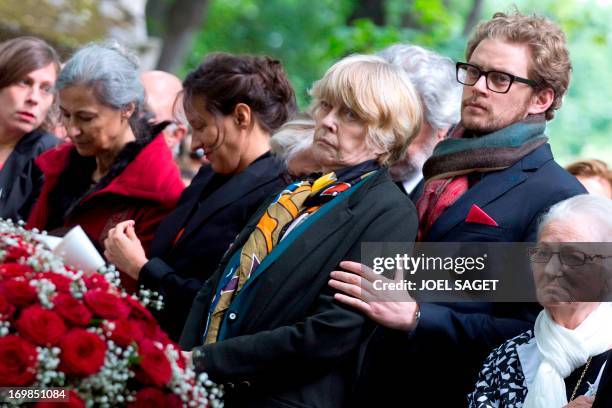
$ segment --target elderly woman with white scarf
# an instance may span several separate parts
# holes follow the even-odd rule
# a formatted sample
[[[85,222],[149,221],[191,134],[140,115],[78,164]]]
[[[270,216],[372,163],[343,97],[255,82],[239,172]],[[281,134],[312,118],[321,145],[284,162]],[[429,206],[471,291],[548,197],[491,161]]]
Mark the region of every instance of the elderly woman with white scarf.
[[[612,347],[612,303],[600,301],[610,300],[608,290],[612,268],[612,201],[601,197],[580,195],[555,204],[543,218],[539,226],[538,245],[530,253],[538,301],[545,307],[536,320],[534,329],[505,342],[488,356],[476,382],[475,390],[468,397],[469,407],[478,408],[490,407],[509,408],[590,408],[597,397],[599,383]]]

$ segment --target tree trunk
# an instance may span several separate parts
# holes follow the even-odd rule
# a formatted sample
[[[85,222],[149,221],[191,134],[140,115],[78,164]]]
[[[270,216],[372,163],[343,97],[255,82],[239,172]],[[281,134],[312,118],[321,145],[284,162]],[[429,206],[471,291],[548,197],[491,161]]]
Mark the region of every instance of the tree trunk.
[[[382,27],[385,23],[385,6],[383,0],[361,0],[357,1],[352,13],[348,19],[349,25],[355,20],[361,18],[368,18],[375,24]]]
[[[466,37],[470,34],[478,22],[480,18],[482,12],[483,4],[483,0],[473,0],[473,4],[469,14],[466,21],[463,32],[463,36]]]
[[[402,17],[401,22],[401,27],[413,29],[418,30],[423,30],[422,26],[418,20],[418,18],[415,14],[414,7],[414,2],[411,0],[406,1],[408,13],[407,11]]]
[[[175,73],[181,66],[191,46],[193,38],[199,29],[204,20],[208,5],[208,0],[175,0],[167,11],[167,16],[165,23],[164,32],[162,38],[162,50],[157,65],[157,69]]]
[[[163,28],[165,21],[165,17],[169,4],[163,0],[147,0],[145,8],[145,12],[148,34],[154,36],[161,36],[163,32]]]

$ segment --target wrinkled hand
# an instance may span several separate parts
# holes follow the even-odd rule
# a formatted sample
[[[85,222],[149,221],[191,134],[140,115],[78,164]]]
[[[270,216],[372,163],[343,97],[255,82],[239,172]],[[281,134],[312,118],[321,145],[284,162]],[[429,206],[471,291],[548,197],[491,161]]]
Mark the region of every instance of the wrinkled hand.
[[[119,223],[109,231],[108,235],[104,242],[105,249],[104,254],[107,260],[115,265],[120,270],[136,280],[137,280],[142,266],[148,261],[141,243],[137,236],[134,229],[135,224],[133,220],[127,220]]]
[[[405,331],[410,331],[414,329],[417,323],[416,314],[419,306],[406,290],[380,290],[374,289],[374,281],[380,280],[384,283],[399,282],[402,278],[402,272],[397,270],[394,281],[374,273],[370,268],[357,262],[343,261],[339,266],[347,271],[334,271],[330,274],[332,278],[329,282],[329,286],[341,292],[334,295],[335,299],[358,310],[377,323],[389,328]]]
[[[565,406],[562,408],[591,408],[595,398],[582,395],[576,398],[570,402]]]

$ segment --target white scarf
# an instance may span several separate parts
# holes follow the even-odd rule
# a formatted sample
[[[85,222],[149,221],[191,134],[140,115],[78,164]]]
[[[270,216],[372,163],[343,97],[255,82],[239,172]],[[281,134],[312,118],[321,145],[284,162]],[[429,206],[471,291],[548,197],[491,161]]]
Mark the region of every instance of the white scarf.
[[[528,392],[523,407],[528,408],[561,408],[567,404],[566,389],[564,381],[575,369],[585,364],[589,357],[600,354],[609,349],[612,344],[612,303],[602,302],[575,330],[570,330],[555,323],[546,310],[541,311],[535,322],[534,333],[541,361],[533,382],[528,388]]]

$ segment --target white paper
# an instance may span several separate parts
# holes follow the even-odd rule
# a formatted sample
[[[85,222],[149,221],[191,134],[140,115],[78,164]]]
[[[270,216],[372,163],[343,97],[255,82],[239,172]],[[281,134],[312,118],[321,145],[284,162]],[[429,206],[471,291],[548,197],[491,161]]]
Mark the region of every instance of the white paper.
[[[62,257],[65,263],[83,271],[87,276],[93,273],[106,264],[104,260],[95,247],[82,228],[77,225],[68,232],[55,247],[52,251],[57,255]]]
[[[53,251],[59,244],[62,240],[62,238],[60,237],[49,235],[38,234],[37,237],[38,240],[46,244],[48,248],[52,250]]]

